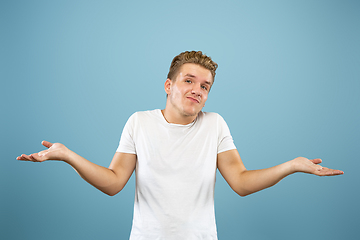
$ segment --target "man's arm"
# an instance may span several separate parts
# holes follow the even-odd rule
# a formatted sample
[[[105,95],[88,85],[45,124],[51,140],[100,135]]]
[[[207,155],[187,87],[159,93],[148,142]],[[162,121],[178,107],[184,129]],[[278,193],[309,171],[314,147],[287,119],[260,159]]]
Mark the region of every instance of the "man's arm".
[[[49,149],[40,152],[28,155],[23,154],[16,159],[18,160],[40,162],[48,160],[57,160],[66,162],[74,168],[82,178],[92,185],[108,195],[113,196],[123,189],[133,172],[135,168],[137,156],[134,154],[121,153],[117,152],[114,156],[109,168],[102,167],[87,160],[69,149],[62,144],[58,143],[51,143],[43,140],[42,144]]]
[[[279,182],[282,179],[287,176],[296,172],[301,172],[318,175],[319,176],[330,176],[343,174],[343,172],[339,170],[334,170],[317,165],[323,161],[320,159],[316,159],[310,160],[306,158],[300,157],[276,166],[269,168],[258,170],[247,170],[244,165],[237,150],[235,149],[227,151],[218,154],[217,164],[220,172],[233,190],[241,196],[245,196],[250,194],[272,186]]]

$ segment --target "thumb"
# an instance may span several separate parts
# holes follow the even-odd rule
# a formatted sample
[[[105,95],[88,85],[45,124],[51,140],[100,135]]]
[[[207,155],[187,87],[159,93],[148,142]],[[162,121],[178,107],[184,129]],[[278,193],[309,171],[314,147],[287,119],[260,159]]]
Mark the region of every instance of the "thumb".
[[[49,148],[54,144],[47,141],[42,141],[42,145],[48,148]]]
[[[315,164],[318,164],[322,162],[322,160],[320,159],[314,159],[310,160]]]

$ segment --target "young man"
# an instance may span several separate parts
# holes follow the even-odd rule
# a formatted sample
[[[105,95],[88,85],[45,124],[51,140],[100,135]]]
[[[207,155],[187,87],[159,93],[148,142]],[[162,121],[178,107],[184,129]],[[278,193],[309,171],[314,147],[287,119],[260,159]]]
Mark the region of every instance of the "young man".
[[[235,146],[229,130],[223,118],[215,113],[206,113],[201,111],[204,106],[213,83],[217,66],[209,57],[199,52],[182,52],[173,59],[168,76],[164,86],[167,97],[165,109],[141,112],[137,112],[130,117],[124,128],[118,149],[114,156],[109,168],[99,166],[83,158],[59,143],[41,142],[48,149],[40,152],[28,155],[22,154],[17,160],[40,162],[47,160],[61,160],[71,165],[79,174],[85,180],[108,195],[114,195],[121,191],[135,169],[136,175],[136,185],[133,223],[130,240],[148,239],[185,240],[196,239],[217,239],[217,235],[214,211],[214,188],[217,168],[233,190],[241,196],[244,196],[274,185],[283,178],[296,172],[303,172],[323,176],[344,174],[342,171],[325,168],[319,165],[320,159],[308,159],[300,157],[271,168],[258,170],[246,170]]]

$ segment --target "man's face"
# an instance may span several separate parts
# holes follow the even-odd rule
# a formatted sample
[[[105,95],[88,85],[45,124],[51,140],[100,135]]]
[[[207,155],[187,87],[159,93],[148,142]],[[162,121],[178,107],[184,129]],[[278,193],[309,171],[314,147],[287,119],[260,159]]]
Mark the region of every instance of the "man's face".
[[[165,83],[165,90],[168,95],[168,102],[171,108],[181,115],[186,117],[195,116],[199,113],[204,106],[208,96],[208,94],[213,82],[213,78],[211,72],[207,69],[199,65],[191,63],[187,63],[182,65],[177,76],[175,81],[171,81],[169,78]]]

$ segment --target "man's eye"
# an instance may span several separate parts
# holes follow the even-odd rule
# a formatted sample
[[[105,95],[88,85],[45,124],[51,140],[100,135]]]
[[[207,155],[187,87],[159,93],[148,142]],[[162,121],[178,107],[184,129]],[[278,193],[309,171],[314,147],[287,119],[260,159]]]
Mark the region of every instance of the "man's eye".
[[[205,86],[203,86],[201,87],[205,90],[209,89]]]
[[[191,80],[187,79],[189,80],[185,80],[185,82],[190,83],[191,83]]]

